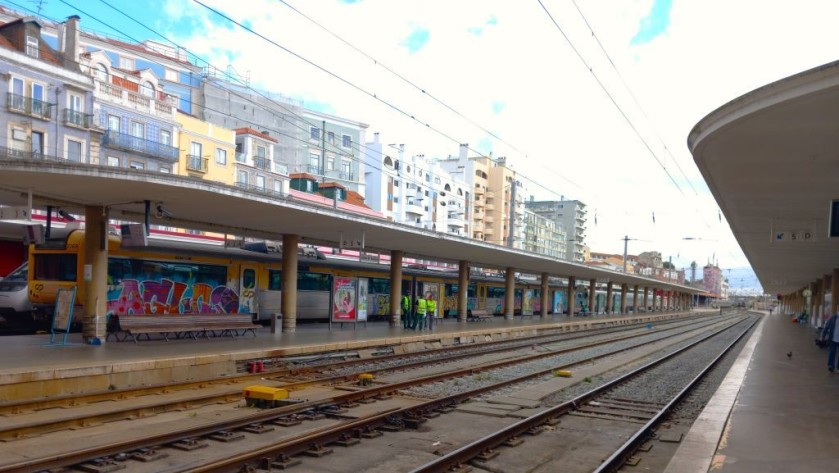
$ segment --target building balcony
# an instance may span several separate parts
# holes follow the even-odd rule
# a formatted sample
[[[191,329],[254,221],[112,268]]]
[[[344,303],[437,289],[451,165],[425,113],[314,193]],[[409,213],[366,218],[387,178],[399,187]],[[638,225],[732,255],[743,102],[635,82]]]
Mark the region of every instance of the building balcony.
[[[338,180],[346,181],[355,182],[355,173],[351,172],[332,170],[327,170],[325,173],[325,177]]]
[[[408,201],[405,207],[406,214],[418,215],[420,216],[424,215],[424,210],[421,206],[416,203],[412,201]]]
[[[109,148],[118,149],[135,152],[172,162],[177,162],[179,151],[177,148],[158,142],[136,137],[111,130],[107,130],[104,135],[102,141],[102,145]]]
[[[208,169],[208,158],[204,158],[200,156],[192,155],[187,155],[186,166],[186,170],[197,172],[206,173]]]
[[[78,111],[64,108],[62,111],[62,121],[64,125],[87,129],[91,128],[93,121],[93,114],[84,114]]]
[[[131,90],[102,81],[95,81],[94,97],[98,100],[114,103],[124,106],[145,114],[172,119],[174,111],[178,104],[178,99],[174,96],[158,92],[156,97],[149,97],[135,91]]]
[[[495,220],[493,216],[489,215],[485,215],[483,220],[484,220],[485,223],[494,223]]]
[[[463,218],[459,217],[449,217],[447,223],[450,229],[451,228],[461,228],[465,226],[465,222]]]
[[[490,226],[485,226],[483,231],[486,235],[491,236],[489,235],[494,235],[494,229]]]
[[[25,151],[6,147],[0,147],[0,159],[13,159],[36,160],[47,160],[60,161],[61,159],[57,157],[38,152]]]
[[[485,206],[486,211],[494,211],[495,209],[495,205],[490,203],[487,203]]]
[[[44,101],[27,97],[20,95],[11,93],[7,93],[7,107],[9,111],[33,117],[44,120],[50,120],[52,115],[51,110],[52,105]]]
[[[270,159],[264,157],[254,156],[253,159],[253,164],[255,168],[263,170],[271,170],[271,163]]]
[[[273,197],[287,197],[286,193],[281,191],[277,191],[263,186],[260,186],[246,182],[236,181],[235,186],[241,189],[266,195]]]

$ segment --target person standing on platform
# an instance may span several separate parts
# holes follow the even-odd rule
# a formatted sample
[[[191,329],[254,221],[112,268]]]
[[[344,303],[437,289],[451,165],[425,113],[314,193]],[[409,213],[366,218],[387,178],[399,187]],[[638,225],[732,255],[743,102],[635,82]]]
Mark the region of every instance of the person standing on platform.
[[[407,329],[411,327],[412,320],[411,309],[412,309],[411,298],[406,292],[402,297],[401,301],[402,313],[402,318],[403,328]]]
[[[432,330],[436,315],[436,303],[433,293],[429,292],[428,291],[426,299],[426,303],[428,315],[427,316],[428,329]]]
[[[427,310],[427,302],[421,293],[417,298],[416,303],[416,309],[413,326],[410,328],[414,330],[418,329],[422,330],[424,326]]]
[[[839,319],[839,311],[837,311],[828,321],[825,325],[822,331],[821,336],[822,342],[826,341],[829,345],[828,356],[828,369],[830,372],[834,372],[836,367],[836,363],[837,347],[839,347],[839,330],[837,330],[837,319]]]

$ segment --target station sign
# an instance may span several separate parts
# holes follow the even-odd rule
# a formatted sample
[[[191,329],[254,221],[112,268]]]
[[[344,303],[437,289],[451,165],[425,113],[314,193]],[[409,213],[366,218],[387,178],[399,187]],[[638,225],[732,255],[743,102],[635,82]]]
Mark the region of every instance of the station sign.
[[[816,222],[811,220],[795,219],[773,219],[771,226],[770,243],[811,243],[817,241],[816,228]]]
[[[31,215],[31,211],[28,207],[16,206],[8,206],[6,207],[0,207],[0,220],[18,220],[29,219]]]

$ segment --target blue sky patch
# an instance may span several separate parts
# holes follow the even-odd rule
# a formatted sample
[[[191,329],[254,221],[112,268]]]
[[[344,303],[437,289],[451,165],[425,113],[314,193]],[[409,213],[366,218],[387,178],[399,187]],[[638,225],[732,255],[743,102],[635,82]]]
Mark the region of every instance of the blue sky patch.
[[[492,26],[497,25],[497,18],[493,14],[483,25],[467,28],[467,32],[475,36],[480,36],[484,31],[486,26]]]
[[[420,50],[428,43],[430,35],[429,30],[422,28],[416,28],[400,45],[407,47],[410,53],[412,54]]]
[[[504,102],[499,101],[495,101],[491,103],[491,106],[493,113],[497,115],[501,113],[502,110],[506,107],[506,103]]]
[[[666,31],[670,23],[670,13],[672,9],[672,0],[654,0],[652,7],[648,15],[641,19],[637,33],[630,42],[630,44],[637,45],[648,43],[658,36]]]

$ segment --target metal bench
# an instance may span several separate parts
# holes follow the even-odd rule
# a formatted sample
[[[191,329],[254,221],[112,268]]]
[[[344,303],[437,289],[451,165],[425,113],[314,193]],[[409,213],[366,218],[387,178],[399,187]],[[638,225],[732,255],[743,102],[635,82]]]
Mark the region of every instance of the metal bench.
[[[109,320],[107,338],[113,335],[118,342],[131,338],[136,343],[143,335],[147,341],[151,339],[150,334],[160,334],[164,340],[169,341],[169,336],[173,333],[176,339],[189,338],[196,339],[200,336],[223,336],[228,335],[232,337],[243,335],[249,331],[256,337],[255,329],[261,326],[253,324],[251,315],[244,314],[168,315],[151,315],[140,314],[136,315],[124,315],[114,316]]]
[[[494,316],[487,311],[482,309],[470,309],[467,313],[467,321],[478,322],[491,321]]]

